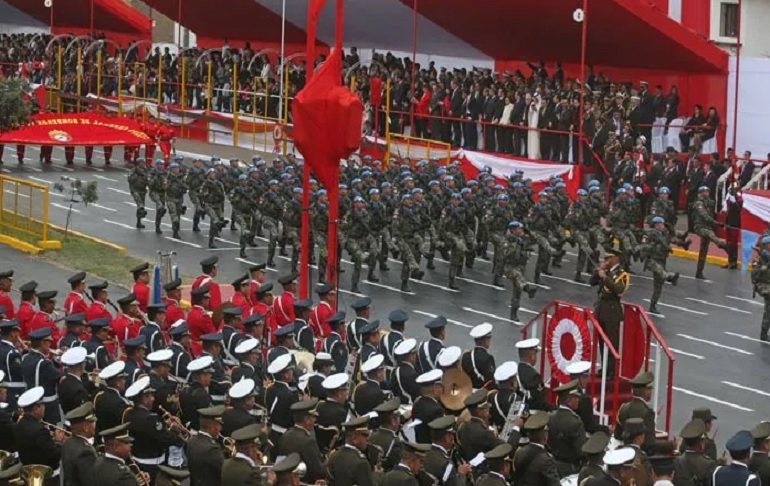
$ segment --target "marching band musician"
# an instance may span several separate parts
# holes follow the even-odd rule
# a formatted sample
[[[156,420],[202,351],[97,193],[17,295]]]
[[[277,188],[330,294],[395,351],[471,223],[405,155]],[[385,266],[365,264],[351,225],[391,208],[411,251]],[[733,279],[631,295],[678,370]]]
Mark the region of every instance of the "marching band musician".
[[[249,413],[255,409],[256,397],[254,393],[256,386],[255,380],[249,378],[245,378],[235,383],[228,392],[230,399],[230,407],[225,410],[222,416],[222,434],[225,436],[232,436],[235,431],[244,427],[257,423],[256,416]]]
[[[326,400],[326,393],[322,385],[323,381],[332,373],[332,369],[334,366],[334,362],[330,354],[324,352],[318,352],[313,363],[313,370],[309,377],[308,376],[307,390],[310,396],[322,400]],[[340,347],[345,347],[341,343]]]
[[[236,365],[237,361],[234,350],[237,346],[244,339],[243,328],[241,318],[243,308],[237,306],[223,310],[223,324],[221,332],[223,345],[222,350],[226,359]]]
[[[217,329],[212,319],[211,305],[211,300],[208,286],[204,285],[191,290],[191,297],[192,307],[188,314],[186,322],[188,323],[193,355],[199,356],[202,347],[201,338],[203,335],[216,333]]]
[[[296,318],[293,305],[296,299],[297,277],[297,273],[294,272],[280,277],[278,281],[282,286],[283,290],[280,296],[274,299],[273,308],[277,326],[281,327],[292,323]]]
[[[642,449],[649,454],[660,453],[664,454],[669,453],[674,449],[675,444],[670,441],[656,439],[655,418],[655,412],[648,404],[652,397],[654,375],[650,372],[640,371],[634,378],[628,381],[632,387],[632,399],[621,406],[618,411],[616,427],[614,433],[616,439],[621,440],[627,419],[636,418],[642,419],[644,426],[644,441]]]
[[[259,444],[255,441],[260,435],[260,427],[256,424],[250,424],[234,431],[230,436],[235,441],[235,454],[224,460],[222,468],[221,484],[225,485],[262,486],[262,477],[256,464],[261,464],[262,458],[262,454],[259,449]]]
[[[201,430],[198,410],[212,407],[212,399],[209,393],[209,388],[214,370],[212,366],[213,362],[213,358],[208,355],[196,359],[190,362],[187,366],[190,375],[189,382],[189,386],[183,389],[180,394],[179,400],[182,422],[189,425],[192,430]]]
[[[6,319],[12,319],[16,317],[16,314],[14,310],[14,305],[10,295],[12,287],[14,271],[12,270],[8,270],[0,272],[0,306],[6,307],[4,314]]]
[[[149,285],[150,281],[149,263],[145,262],[131,269],[130,272],[132,275],[134,282],[131,288],[131,292],[136,296],[139,308],[142,312],[146,312],[151,293]]]
[[[360,328],[366,325],[369,321],[371,310],[372,299],[369,297],[361,297],[352,303],[351,306],[357,316],[348,324],[346,331],[346,337],[349,350],[358,350],[361,348],[360,333],[361,335]]]
[[[157,477],[156,478],[156,486],[181,486],[190,476],[190,472],[185,469],[179,469],[160,464]]]
[[[42,386],[31,387],[18,398],[18,406],[23,412],[14,429],[14,434],[19,460],[23,464],[29,465],[34,464],[49,466],[54,472],[42,483],[46,486],[54,486],[60,483],[59,475],[60,471],[61,445],[64,441],[65,437],[63,430],[57,428],[51,431],[41,422],[46,414],[46,409],[50,407],[44,401],[45,390]],[[58,416],[58,405],[53,405],[57,408],[56,412]]]
[[[470,473],[472,468],[466,461],[455,465],[451,455],[452,450],[455,446],[456,426],[456,418],[452,415],[444,415],[431,421],[428,425],[431,431],[431,444],[430,449],[426,454],[424,465],[424,470],[430,477],[437,478],[442,486],[464,486],[471,483]]]
[[[219,308],[222,304],[221,291],[219,284],[214,280],[217,275],[217,270],[218,256],[212,256],[200,261],[202,272],[194,281],[191,290],[194,291],[202,287],[206,287],[210,296],[210,300],[208,309],[213,311]],[[192,337],[195,338],[195,332]]]
[[[634,472],[634,476],[636,484],[643,485],[651,485],[653,481],[652,470],[651,464],[647,455],[642,449],[645,439],[645,428],[642,419],[638,418],[629,418],[624,424],[622,439],[624,446],[633,450],[635,454],[634,463],[638,466]]]
[[[110,326],[117,341],[117,346],[122,348],[126,340],[138,337],[141,326],[139,307],[139,303],[134,292],[129,294],[117,300],[120,311],[111,321]]]
[[[97,418],[97,431],[102,432],[115,428],[122,424],[124,413],[128,407],[128,403],[122,396],[125,389],[125,362],[121,361],[116,361],[100,371],[98,375],[100,379],[104,381],[104,385],[94,398],[94,412]]]
[[[199,409],[195,411],[200,420],[200,427],[197,433],[191,436],[186,445],[190,475],[190,486],[217,486],[221,484],[224,455],[219,442],[222,427],[221,418],[225,408],[222,404]]]
[[[270,417],[270,430],[268,438],[273,444],[277,444],[280,438],[293,423],[290,406],[300,400],[296,390],[288,385],[294,381],[293,367],[291,367],[292,355],[286,354],[278,357],[269,365],[267,371],[272,376],[274,381],[265,391],[265,406]]]
[[[384,356],[380,354],[374,354],[363,363],[361,367],[363,380],[356,385],[352,396],[356,414],[360,416],[372,412],[375,408],[386,400],[386,394],[381,385],[384,381],[385,377],[384,362]]]
[[[317,285],[316,292],[319,298],[319,304],[313,308],[309,320],[309,324],[315,336],[319,339],[324,339],[331,331],[327,323],[327,319],[334,314],[334,311],[337,295],[336,291],[331,283],[326,283]]]
[[[164,349],[150,353],[145,359],[150,363],[150,370],[148,374],[150,381],[150,387],[155,390],[155,400],[153,406],[153,411],[162,415],[161,407],[174,415],[178,414],[178,407],[177,384],[169,379],[169,375],[173,353],[170,349]]]
[[[350,413],[348,406],[349,387],[350,377],[347,373],[336,373],[328,377],[323,381],[322,385],[326,393],[326,400],[319,402],[317,409],[318,417],[316,423],[316,434],[320,449],[325,453],[335,445],[331,443],[339,433],[342,424],[348,420]]]
[[[438,368],[445,372],[453,368],[459,368],[459,365],[463,352],[459,346],[448,346],[440,351],[437,361]]]
[[[94,438],[96,417],[93,413],[93,404],[89,400],[66,413],[65,418],[70,424],[71,434],[61,445],[61,463],[64,486],[89,486],[91,482],[92,469],[98,455],[93,445]]]
[[[418,349],[418,372],[423,373],[436,368],[438,356],[441,351],[444,347],[443,341],[445,338],[445,328],[447,324],[447,319],[443,316],[437,316],[426,323],[424,328],[428,329],[431,336],[429,340],[421,342]]]
[[[178,320],[169,328],[169,335],[172,341],[170,348],[173,354],[171,360],[171,374],[175,377],[177,381],[183,383],[187,381],[188,371],[188,366],[193,359],[189,351],[190,345],[190,337],[187,323],[182,320]]]
[[[510,407],[514,405],[520,398],[518,390],[516,377],[518,370],[518,364],[514,361],[507,361],[498,366],[495,371],[494,378],[497,383],[497,390],[491,398],[491,413],[490,420],[501,432],[505,426],[510,412]],[[523,424],[523,419],[518,412],[514,421],[508,441],[508,442],[517,447],[520,437],[520,429]]]
[[[334,362],[334,367],[337,372],[345,371],[347,367],[349,355],[348,350],[342,337],[345,332],[344,325],[345,313],[342,311],[338,311],[326,320],[331,330],[325,339],[322,346],[322,351],[329,354]]]
[[[301,483],[297,473],[297,469],[301,460],[299,454],[294,453],[287,456],[273,466],[272,471],[276,477],[274,486],[299,486],[303,483]]]
[[[201,340],[203,347],[203,351],[200,357],[211,356],[212,360],[211,367],[213,371],[209,388],[209,392],[211,396],[212,404],[216,405],[224,403],[227,390],[231,386],[231,381],[229,375],[229,370],[226,370],[222,360],[222,333],[212,333],[201,336]]]
[[[490,383],[494,383],[495,362],[493,357],[489,354],[488,350],[491,344],[491,335],[493,327],[490,323],[484,323],[471,328],[470,335],[474,340],[475,344],[474,348],[463,353],[461,366],[464,372],[470,377],[472,385],[474,389],[479,389]]]
[[[514,345],[518,351],[519,357],[519,361],[517,377],[522,391],[526,397],[526,403],[529,411],[549,411],[553,409],[553,405],[549,404],[546,398],[545,386],[542,377],[535,367],[537,360],[537,353],[539,349],[540,340],[536,338],[530,338],[518,342]]]
[[[88,310],[88,305],[85,301],[86,296],[85,292],[86,284],[85,286],[86,272],[79,272],[71,276],[67,280],[71,287],[71,290],[66,297],[64,303],[64,310],[66,315],[84,313]]]
[[[556,463],[553,457],[547,450],[549,413],[537,413],[532,415],[527,419],[522,427],[529,439],[528,443],[518,448],[514,456],[513,466],[514,474],[514,484],[528,486],[560,486],[560,480]]]
[[[508,479],[512,471],[511,457],[514,447],[509,443],[505,443],[497,446],[484,454],[485,463],[489,472],[480,478],[476,484],[479,486],[506,486],[509,484]]]
[[[50,330],[51,341],[53,347],[57,347],[60,337],[60,332],[55,320],[54,313],[56,304],[55,299],[58,291],[44,291],[37,293],[37,297],[39,308],[30,322],[27,328],[27,338],[33,331],[45,328]]]
[[[342,424],[345,440],[343,445],[331,453],[327,462],[327,473],[331,484],[338,486],[371,486],[375,485],[372,468],[363,452],[366,450],[369,433],[368,424],[369,416],[361,416]]]
[[[400,398],[403,403],[413,403],[418,397],[420,392],[420,388],[416,380],[418,376],[415,366],[417,361],[416,342],[415,338],[407,338],[402,341],[395,347],[394,352],[397,364],[391,374],[390,381],[394,395]]]
[[[604,453],[603,462],[606,467],[607,474],[589,483],[593,486],[608,486],[620,484],[625,485],[634,484],[634,477],[637,467],[635,463],[635,454],[632,448],[622,447]]]
[[[374,466],[378,463],[384,471],[388,471],[392,469],[400,462],[401,456],[401,451],[403,447],[399,434],[401,427],[401,416],[398,412],[400,401],[397,396],[378,405],[374,410],[378,415],[378,419],[379,427],[371,433],[368,444],[374,446],[377,453],[377,460]]]
[[[128,434],[129,423],[101,431],[99,435],[104,443],[104,454],[97,457],[93,464],[91,484],[108,484],[118,486],[136,486],[140,485],[134,472],[126,464],[131,460],[132,444],[134,439]]]
[[[249,285],[248,280],[250,275],[246,274],[239,277],[231,283],[234,290],[233,296],[232,296],[230,301],[232,305],[243,310],[250,309],[254,304],[250,297]]]
[[[396,363],[394,352],[395,347],[405,338],[404,332],[406,323],[408,319],[408,314],[404,311],[399,309],[390,312],[388,319],[390,322],[391,331],[380,341],[380,352],[385,358],[385,364],[389,367],[394,367]]]
[[[239,359],[239,364],[234,367],[231,373],[231,379],[233,383],[237,383],[243,379],[252,379],[257,383],[261,383],[262,379],[262,372],[257,370],[257,366],[259,359],[259,351],[257,347],[260,341],[252,336],[241,341],[235,348],[235,356]]]
[[[125,360],[126,388],[130,387],[140,376],[147,374],[148,370],[144,364],[144,360],[146,352],[145,337],[141,335],[132,339],[127,339],[124,343],[126,356]]]
[[[606,474],[603,468],[603,464],[602,460],[610,440],[610,436],[606,432],[598,431],[591,435],[582,446],[581,451],[586,457],[586,461],[577,478],[578,485],[582,485],[588,478],[595,478],[599,481],[606,479]]]
[[[84,330],[85,313],[78,313],[76,314],[70,314],[63,318],[66,328],[66,333],[60,338],[58,347],[60,351],[65,351],[70,348],[79,346],[82,344],[80,340]]]
[[[10,412],[16,411],[16,403],[18,398],[26,389],[21,367],[21,361],[22,357],[20,352],[16,345],[19,341],[19,321],[16,319],[0,320],[0,371],[3,371],[5,379],[4,385],[7,390],[6,401]]]
[[[21,339],[27,339],[27,335],[30,330],[30,326],[37,311],[35,307],[37,300],[37,295],[36,291],[39,284],[35,281],[29,281],[18,288],[21,293],[20,303],[18,310],[15,315],[15,318],[18,319],[21,332]],[[12,319],[9,314],[6,307],[5,319]],[[14,308],[8,307],[12,310]]]
[[[580,417],[576,412],[580,397],[580,393],[577,387],[577,381],[574,380],[556,387],[554,391],[558,398],[558,408],[553,413],[549,422],[548,437],[548,446],[556,461],[560,477],[565,477],[579,472],[583,458],[581,450],[586,438],[586,432]]]
[[[273,334],[277,330],[277,326],[272,306],[274,299],[272,292],[273,288],[273,284],[268,282],[264,284],[257,290],[256,295],[257,300],[255,305],[250,311],[252,315],[257,314],[263,316],[264,322],[264,337],[266,345],[271,346],[274,344]]]
[[[400,485],[409,486],[419,486],[418,476],[423,470],[423,466],[426,453],[430,450],[430,446],[426,444],[412,443],[405,443],[402,451],[401,460],[392,470],[384,474],[381,481],[381,486],[396,486]]]
[[[592,364],[588,361],[578,361],[568,365],[565,371],[570,375],[570,380],[577,380],[577,390],[579,394],[579,402],[576,412],[580,417],[586,432],[589,434],[599,431],[608,432],[608,427],[598,424],[594,416],[592,403],[590,396],[584,392],[590,380],[589,372]]]
[[[380,336],[379,327],[380,321],[375,319],[363,325],[359,326],[358,332],[360,336],[361,349],[360,362],[362,363],[369,359],[370,357],[379,352]]]
[[[184,444],[178,433],[162,420],[153,410],[156,390],[150,386],[150,376],[142,376],[126,389],[126,398],[132,401],[134,406],[127,409],[124,415],[124,423],[129,424],[129,431],[134,441],[132,455],[133,459],[141,470],[149,475],[151,485],[157,473],[158,466],[166,460],[168,448],[175,446],[180,447]],[[179,427],[179,422],[172,422],[172,427]]]
[[[315,436],[314,428],[318,414],[316,408],[319,402],[316,398],[295,402],[290,408],[293,416],[294,424],[280,439],[277,445],[277,456],[286,456],[297,453],[305,464],[307,469],[304,479],[307,483],[312,484],[325,478],[324,459]]]
[[[434,419],[444,415],[445,411],[439,400],[444,391],[442,383],[443,371],[439,369],[434,369],[420,375],[416,378],[416,382],[420,387],[420,395],[415,399],[412,411],[412,417],[421,422],[415,428],[416,443],[430,444],[430,431],[427,425]]]
[[[265,280],[265,272],[266,264],[259,264],[253,265],[249,268],[249,275],[250,279],[248,283],[249,287],[248,292],[249,299],[253,306],[256,302],[256,294],[259,289]]]
[[[5,373],[0,369],[0,450],[11,452],[15,452],[16,448],[13,431],[15,424],[13,413],[7,403],[7,389],[5,379]]]
[[[310,316],[310,309],[312,306],[312,301],[309,299],[295,300],[294,307],[295,318],[294,323],[295,343],[295,347],[306,350],[311,353],[315,354],[316,350],[316,336],[313,330],[308,323]]]
[[[71,411],[85,403],[90,401],[91,396],[86,385],[91,383],[88,380],[88,376],[85,372],[85,364],[87,352],[85,348],[81,347],[73,347],[63,353],[60,360],[67,373],[59,381],[57,387],[57,393],[62,411],[66,415]]]
[[[62,375],[50,358],[52,341],[50,328],[44,327],[30,332],[30,351],[21,358],[21,372],[28,389],[41,386],[45,393],[41,400],[45,405],[45,421],[56,424],[60,421],[60,417],[58,397],[56,393],[56,387]]]
[[[490,403],[488,400],[489,392],[483,388],[472,393],[465,399],[464,403],[471,416],[470,420],[461,424],[458,428],[457,433],[457,441],[461,457],[466,461],[470,461],[475,458],[478,454],[488,451],[497,446],[502,442],[490,428]]]
[[[90,372],[103,370],[114,360],[106,344],[109,334],[108,328],[110,321],[106,318],[98,318],[87,322],[87,326],[90,331],[90,336],[88,340],[80,344],[85,348],[89,357],[86,366],[86,371]]]
[[[182,282],[181,277],[164,284],[164,288],[166,295],[162,300],[166,307],[165,322],[171,324],[185,319],[185,312],[180,305],[181,295],[181,286]]]
[[[109,282],[104,281],[92,284],[87,287],[91,290],[92,301],[85,312],[86,321],[88,321],[99,318],[103,318],[112,319],[112,316],[106,305],[107,305],[109,299],[109,295],[107,291],[108,283]]]
[[[166,342],[162,330],[166,328],[166,305],[162,303],[158,304],[147,304],[146,321],[139,331],[140,337],[144,338],[144,345],[151,352],[157,351],[166,347]]]

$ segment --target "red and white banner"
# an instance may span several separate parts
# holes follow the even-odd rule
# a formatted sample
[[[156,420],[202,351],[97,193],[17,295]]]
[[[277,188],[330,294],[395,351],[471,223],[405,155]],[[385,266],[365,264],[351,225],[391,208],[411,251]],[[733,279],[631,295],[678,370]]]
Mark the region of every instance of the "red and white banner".
[[[770,223],[770,191],[747,191],[742,194],[743,200],[743,204],[741,212],[741,229],[747,230],[759,234],[763,233]]]
[[[545,350],[553,378],[562,383],[569,381],[570,377],[566,370],[570,364],[580,361],[591,361],[591,333],[582,308],[563,305],[559,305],[550,319],[545,330]]]
[[[138,123],[131,119],[120,117],[109,117],[95,113],[67,114],[62,115],[46,113],[35,115],[31,123],[17,130],[10,131],[0,134],[0,144],[51,145],[83,146],[104,145],[141,145],[151,141],[150,137],[143,131]]]

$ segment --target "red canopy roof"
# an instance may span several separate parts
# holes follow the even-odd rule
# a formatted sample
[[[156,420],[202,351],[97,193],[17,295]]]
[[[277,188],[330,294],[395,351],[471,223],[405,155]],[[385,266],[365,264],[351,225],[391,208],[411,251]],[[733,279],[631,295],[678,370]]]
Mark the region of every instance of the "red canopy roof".
[[[146,17],[121,0],[93,0],[94,10],[94,27],[97,32],[111,32],[144,34],[149,32],[151,28],[150,20]],[[90,29],[90,18],[91,0],[66,0],[65,2],[54,1],[54,15],[53,22],[55,27],[66,29]],[[51,10],[45,6],[43,1],[23,0],[6,0],[7,3],[46,25],[50,24]]]

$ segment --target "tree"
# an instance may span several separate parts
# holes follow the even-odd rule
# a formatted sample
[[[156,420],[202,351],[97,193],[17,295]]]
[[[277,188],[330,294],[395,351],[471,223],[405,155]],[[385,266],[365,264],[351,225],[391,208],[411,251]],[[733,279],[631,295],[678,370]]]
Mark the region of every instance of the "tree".
[[[22,79],[0,79],[0,133],[16,129],[28,123],[31,115],[31,104],[29,100],[30,87],[27,81]]]

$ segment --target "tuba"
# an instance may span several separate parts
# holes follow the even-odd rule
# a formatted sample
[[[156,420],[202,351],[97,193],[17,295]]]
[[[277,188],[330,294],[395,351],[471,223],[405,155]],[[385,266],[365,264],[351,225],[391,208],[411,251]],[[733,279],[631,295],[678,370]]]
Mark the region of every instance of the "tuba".
[[[43,486],[45,480],[52,474],[53,470],[51,467],[44,465],[35,464],[31,465],[22,466],[22,472],[21,474],[27,486]]]
[[[290,351],[293,356],[298,368],[301,372],[301,374],[307,373],[313,371],[313,364],[315,359],[315,355],[309,351],[301,350],[297,350],[295,349]]]
[[[449,411],[457,412],[465,408],[464,400],[472,393],[472,383],[470,378],[460,367],[454,367],[445,371],[442,380],[442,384],[444,388],[444,393],[440,398],[442,405]]]

